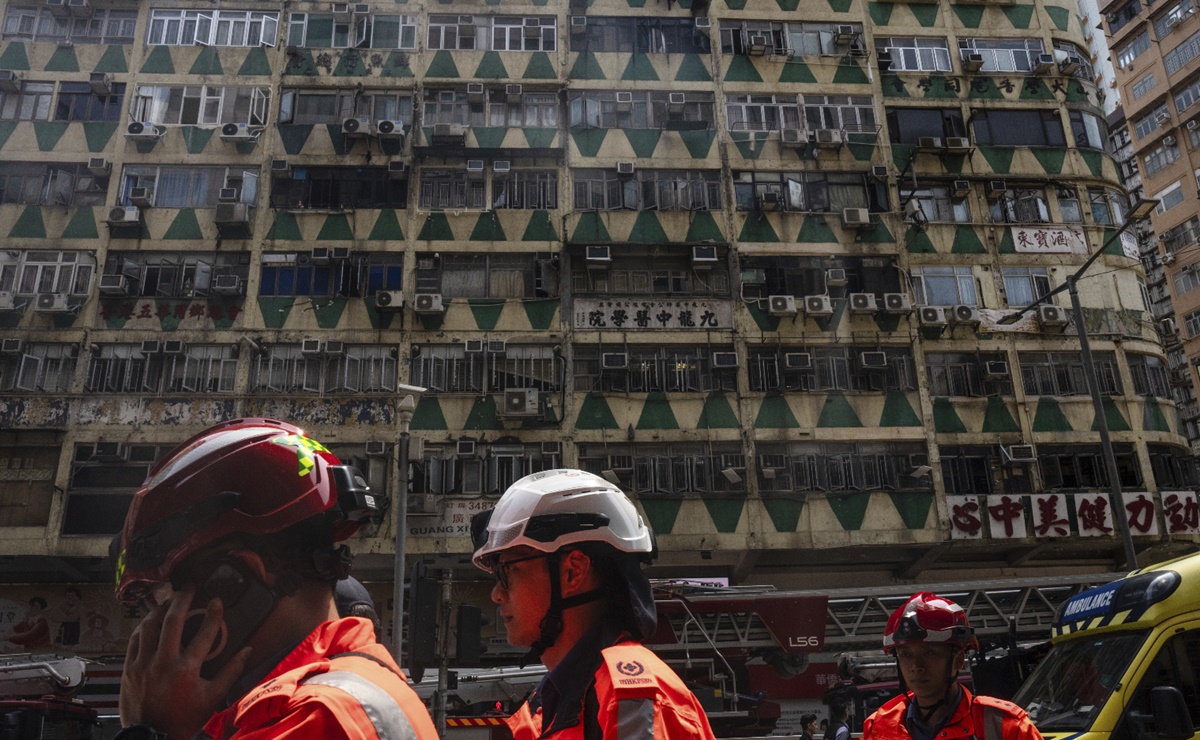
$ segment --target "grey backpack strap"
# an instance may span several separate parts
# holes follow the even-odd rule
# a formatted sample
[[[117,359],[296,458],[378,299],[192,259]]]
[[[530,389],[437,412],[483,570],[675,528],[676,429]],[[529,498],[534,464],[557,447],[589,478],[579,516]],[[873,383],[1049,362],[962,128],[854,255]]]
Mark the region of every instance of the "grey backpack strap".
[[[315,675],[302,681],[301,685],[323,685],[339,689],[357,700],[374,727],[377,735],[382,740],[417,740],[417,734],[402,708],[392,696],[371,681],[360,675],[349,671],[335,671]]]
[[[1004,713],[999,709],[992,707],[985,707],[984,716],[984,726],[981,740],[1003,740],[1003,725]]]

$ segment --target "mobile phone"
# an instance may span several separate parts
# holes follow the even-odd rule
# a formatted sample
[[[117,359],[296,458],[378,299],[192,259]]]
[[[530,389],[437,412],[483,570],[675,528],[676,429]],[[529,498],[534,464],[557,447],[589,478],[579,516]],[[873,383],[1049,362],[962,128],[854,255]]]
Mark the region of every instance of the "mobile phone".
[[[182,633],[182,644],[186,647],[195,637],[203,622],[208,602],[213,598],[219,598],[223,606],[223,623],[201,668],[200,676],[210,681],[247,642],[274,609],[278,598],[258,578],[235,561],[221,561],[198,586],[192,601],[192,608],[185,620]]]

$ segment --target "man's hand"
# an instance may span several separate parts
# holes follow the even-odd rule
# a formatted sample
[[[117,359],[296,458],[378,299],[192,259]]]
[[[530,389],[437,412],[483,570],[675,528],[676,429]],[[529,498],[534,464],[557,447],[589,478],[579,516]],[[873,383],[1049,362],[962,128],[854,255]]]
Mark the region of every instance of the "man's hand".
[[[147,723],[173,740],[186,740],[201,730],[209,718],[222,708],[225,696],[244,671],[251,648],[244,648],[210,681],[200,677],[200,670],[223,626],[223,608],[219,599],[212,599],[207,605],[203,622],[195,637],[186,648],[182,646],[182,631],[194,594],[194,586],[181,591],[175,591],[167,605],[156,605],[134,630],[130,639],[121,683],[119,707],[122,726]]]

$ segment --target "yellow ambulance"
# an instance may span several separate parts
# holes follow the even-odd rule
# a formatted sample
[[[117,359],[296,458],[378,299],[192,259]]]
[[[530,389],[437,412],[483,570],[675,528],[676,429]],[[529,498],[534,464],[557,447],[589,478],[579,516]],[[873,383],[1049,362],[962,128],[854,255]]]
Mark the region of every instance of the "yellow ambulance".
[[[1135,571],[1120,580],[1079,593],[1061,606],[1053,624],[1052,648],[1018,692],[1014,701],[1024,707],[1047,740],[1167,740],[1200,738],[1200,553]]]

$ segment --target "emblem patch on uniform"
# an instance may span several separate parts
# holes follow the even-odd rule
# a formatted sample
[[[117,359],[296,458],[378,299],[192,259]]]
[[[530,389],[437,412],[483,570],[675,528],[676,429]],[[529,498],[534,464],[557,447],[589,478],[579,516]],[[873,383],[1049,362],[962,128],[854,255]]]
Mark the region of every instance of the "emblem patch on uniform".
[[[634,676],[639,675],[644,672],[644,667],[638,662],[632,661],[630,662],[618,662],[616,665],[617,670],[621,673],[628,676]]]

